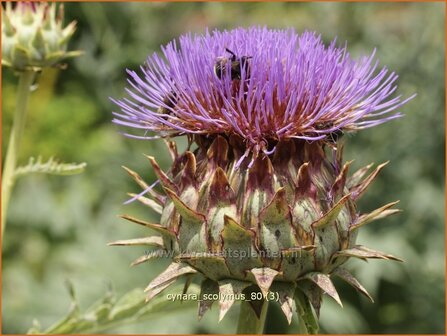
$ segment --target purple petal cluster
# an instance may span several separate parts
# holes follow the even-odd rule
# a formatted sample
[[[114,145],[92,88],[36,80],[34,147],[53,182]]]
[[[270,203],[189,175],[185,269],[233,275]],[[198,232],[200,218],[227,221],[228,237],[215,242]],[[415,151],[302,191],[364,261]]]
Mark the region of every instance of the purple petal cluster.
[[[229,31],[219,31],[207,32],[203,35],[184,35],[162,47],[162,56],[155,53],[149,57],[139,72],[128,70],[128,98],[113,100],[122,110],[114,114],[116,124],[141,130],[140,134],[130,136],[147,139],[185,134],[236,134],[245,139],[248,147],[264,150],[266,142],[294,138],[311,141],[325,138],[329,134],[338,130],[349,131],[371,127],[402,116],[394,111],[412,98],[403,99],[399,96],[395,96],[397,75],[386,68],[379,68],[374,52],[369,56],[353,60],[345,47],[337,47],[335,40],[326,47],[319,36],[312,32],[306,32],[300,35],[293,30],[274,30],[258,27],[248,29],[240,28]],[[238,67],[240,78],[232,78],[229,66],[221,76],[216,75],[215,66],[222,59],[230,61],[232,56],[227,49],[233,52],[238,58],[247,57],[248,67]]]

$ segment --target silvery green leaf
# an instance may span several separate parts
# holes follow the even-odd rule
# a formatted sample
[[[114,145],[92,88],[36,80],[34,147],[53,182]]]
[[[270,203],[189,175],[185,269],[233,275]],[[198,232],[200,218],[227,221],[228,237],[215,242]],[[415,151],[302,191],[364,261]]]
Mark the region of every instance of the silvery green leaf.
[[[28,164],[24,166],[17,167],[14,173],[16,177],[33,173],[39,173],[55,175],[73,175],[78,174],[83,172],[87,164],[85,163],[61,163],[52,157],[48,161],[44,162],[41,157],[36,158],[32,157],[28,160]]]
[[[117,326],[132,323],[136,323],[148,319],[157,314],[165,307],[171,311],[176,310],[194,309],[197,304],[197,300],[175,300],[167,295],[158,296],[146,304],[145,295],[143,289],[135,289],[123,295],[118,300],[112,290],[108,290],[104,297],[92,304],[83,314],[80,310],[72,284],[68,282],[68,290],[72,301],[71,306],[67,315],[43,332],[38,322],[34,322],[32,327],[28,331],[29,334],[78,334],[95,333],[107,330]],[[199,297],[199,287],[192,283],[187,294]],[[183,285],[172,287],[168,293],[182,295]]]

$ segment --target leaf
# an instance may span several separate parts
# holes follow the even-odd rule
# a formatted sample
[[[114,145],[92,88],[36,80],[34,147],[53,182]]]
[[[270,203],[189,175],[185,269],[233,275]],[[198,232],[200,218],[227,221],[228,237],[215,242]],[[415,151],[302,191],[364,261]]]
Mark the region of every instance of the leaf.
[[[35,319],[34,318],[32,327],[28,329],[27,334],[42,334],[42,331],[40,323],[38,320]]]
[[[46,162],[42,162],[42,158],[39,156],[37,160],[33,157],[30,158],[26,166],[17,167],[13,175],[16,177],[33,173],[40,173],[54,175],[73,175],[82,173],[87,165],[85,162],[80,164],[74,163],[59,163],[56,159],[51,158]]]
[[[67,285],[67,289],[71,298],[71,303],[68,314],[60,320],[47,329],[44,333],[68,333],[75,328],[75,321],[79,319],[80,314],[79,307],[75,295],[74,287],[71,281],[67,280],[66,285]]]
[[[171,299],[166,295],[156,297],[150,303],[145,303],[145,296],[142,288],[137,288],[125,294],[117,300],[115,295],[111,289],[101,298],[93,304],[83,313],[80,312],[78,303],[74,294],[73,286],[69,282],[68,287],[72,301],[70,309],[67,315],[43,332],[38,321],[33,321],[33,326],[29,329],[28,333],[33,334],[89,334],[107,330],[125,324],[141,322],[163,311],[163,309],[169,309],[169,311],[190,309],[197,305],[195,300],[182,301]],[[189,291],[190,294],[199,296],[199,289],[197,285],[191,284]],[[182,294],[182,286],[176,286],[169,291],[170,294]]]
[[[134,315],[133,321],[138,322],[148,318],[155,314],[159,314],[165,312],[171,313],[176,310],[196,309],[197,305],[197,301],[199,298],[200,289],[198,285],[194,284],[191,284],[188,290],[188,295],[195,296],[196,294],[197,300],[177,300],[169,299],[168,294],[182,294],[184,286],[183,283],[179,285],[170,287],[170,289],[167,289],[166,295],[161,295],[154,298],[149,302],[145,304],[141,310]]]

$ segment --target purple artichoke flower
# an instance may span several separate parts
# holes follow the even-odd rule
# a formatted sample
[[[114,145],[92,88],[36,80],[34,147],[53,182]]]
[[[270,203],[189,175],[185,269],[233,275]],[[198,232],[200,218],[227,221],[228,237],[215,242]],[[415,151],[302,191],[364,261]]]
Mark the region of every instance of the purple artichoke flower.
[[[156,133],[156,137],[186,134],[236,134],[244,138],[250,150],[267,152],[267,143],[292,138],[310,140],[324,139],[327,135],[338,130],[351,131],[371,127],[402,116],[394,111],[413,97],[402,101],[401,96],[393,97],[398,76],[385,67],[376,72],[379,62],[374,60],[375,52],[354,62],[345,48],[338,48],[335,40],[326,48],[319,36],[309,31],[299,35],[293,30],[270,30],[266,28],[239,29],[229,31],[207,33],[203,35],[186,35],[162,48],[164,58],[154,53],[141,68],[141,75],[128,69],[130,87],[127,91],[132,99],[114,100],[123,112],[115,114],[114,122],[121,125]],[[231,75],[217,76],[214,68],[219,59],[230,59],[231,54],[227,50],[232,51],[238,58],[249,57],[249,67],[240,67],[240,80],[234,81]],[[168,113],[159,113],[161,107]],[[140,135],[135,137],[148,138]]]
[[[379,69],[373,53],[356,61],[351,58],[346,47],[337,47],[335,39],[327,48],[315,33],[307,32],[299,35],[293,30],[273,30],[255,27],[200,35],[186,35],[162,48],[163,57],[153,53],[139,73],[129,70],[129,97],[114,101],[122,111],[115,114],[114,122],[122,126],[138,129],[141,133],[128,136],[144,139],[165,138],[186,134],[198,147],[179,154],[173,141],[167,142],[174,161],[170,171],[164,173],[153,158],[149,158],[163,188],[164,194],[149,187],[136,172],[128,171],[149,196],[135,195],[137,199],[161,215],[160,224],[152,224],[127,216],[125,218],[155,230],[158,234],[149,238],[114,242],[115,245],[147,244],[174,254],[173,263],[147,286],[148,299],[154,297],[181,276],[199,274],[203,275],[202,293],[247,294],[261,291],[265,297],[271,292],[277,293],[281,307],[289,322],[292,318],[294,300],[307,332],[317,332],[311,305],[318,316],[323,292],[341,302],[330,277],[339,276],[369,297],[368,293],[342,265],[351,257],[360,258],[398,259],[393,256],[356,244],[357,230],[365,224],[398,212],[391,208],[396,202],[389,203],[368,214],[359,214],[355,204],[384,165],[380,165],[368,175],[369,165],[348,177],[349,161],[343,165],[340,139],[344,133],[372,127],[401,116],[396,110],[413,97],[405,99],[395,95],[397,75],[386,68]],[[221,319],[235,301],[219,297]],[[209,309],[213,301],[201,300],[199,304],[199,317]],[[144,256],[133,263],[138,264],[151,259]]]

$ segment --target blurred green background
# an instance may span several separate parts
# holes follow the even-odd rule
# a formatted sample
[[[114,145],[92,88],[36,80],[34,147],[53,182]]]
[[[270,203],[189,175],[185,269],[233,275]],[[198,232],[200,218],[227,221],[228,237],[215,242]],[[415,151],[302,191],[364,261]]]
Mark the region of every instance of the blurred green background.
[[[127,139],[118,133],[119,129],[111,123],[113,106],[108,97],[123,97],[126,80],[125,68],[135,69],[162,44],[186,32],[204,32],[205,27],[227,29],[240,26],[261,25],[278,28],[295,27],[298,31],[315,30],[328,42],[337,36],[340,43],[347,41],[349,50],[354,57],[370,53],[375,47],[381,63],[399,74],[399,93],[408,96],[417,91],[418,97],[402,108],[404,118],[359,133],[349,138],[346,145],[345,160],[355,159],[354,170],[368,163],[392,160],[360,202],[359,209],[365,212],[397,199],[404,212],[365,228],[357,240],[363,244],[394,254],[404,259],[406,263],[350,261],[349,267],[375,298],[375,305],[369,302],[352,289],[336,283],[346,307],[342,309],[326,297],[321,316],[322,333],[445,333],[444,158],[444,24],[445,3],[107,3],[66,3],[66,18],[78,20],[78,30],[71,45],[73,49],[83,49],[86,55],[70,62],[67,71],[49,70],[40,75],[38,90],[33,94],[21,159],[24,164],[29,156],[57,157],[65,161],[88,162],[85,174],[71,177],[28,176],[20,180],[13,193],[3,249],[3,282],[2,309],[3,333],[25,333],[36,318],[45,329],[68,311],[70,300],[63,282],[68,278],[74,283],[82,310],[104,295],[110,283],[119,296],[137,287],[144,287],[167,263],[150,263],[134,268],[128,266],[145,248],[106,247],[108,241],[141,236],[144,230],[117,218],[117,214],[128,213],[157,223],[157,216],[136,203],[124,206],[126,192],[139,190],[120,166],[125,165],[140,173],[148,182],[156,179],[143,153],[157,156],[165,169],[170,164],[162,141],[149,142]],[[169,306],[143,323],[107,330],[116,333],[234,333],[237,307],[218,325],[216,308],[199,323],[195,317],[195,308],[171,313]],[[2,130],[4,154],[12,119],[17,79],[8,68],[3,73]],[[297,331],[287,328],[277,306],[272,306],[266,332],[281,333]]]

